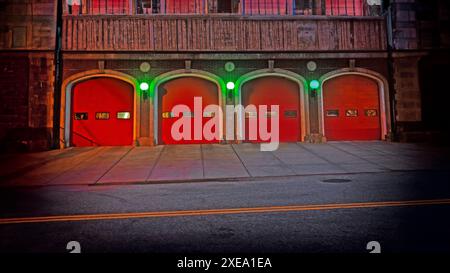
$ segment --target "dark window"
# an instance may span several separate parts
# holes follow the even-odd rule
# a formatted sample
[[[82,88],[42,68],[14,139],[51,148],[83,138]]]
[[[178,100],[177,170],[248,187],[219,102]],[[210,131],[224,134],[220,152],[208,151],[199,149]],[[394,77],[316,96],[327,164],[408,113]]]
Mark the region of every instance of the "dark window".
[[[203,117],[206,118],[214,118],[215,116],[215,112],[211,111],[210,112],[204,111],[203,113]]]
[[[339,117],[339,110],[327,110],[326,112],[326,116],[329,117]]]
[[[258,115],[257,112],[253,112],[252,111],[248,112],[245,112],[245,117],[248,118],[257,118]]]
[[[14,27],[12,31],[13,36],[12,47],[17,48],[26,47],[27,30],[26,27]]]
[[[346,113],[346,117],[357,117],[358,115],[358,110],[354,109],[347,109],[345,115]]]
[[[155,13],[160,13],[160,0],[152,0],[152,12]]]
[[[265,113],[265,117],[267,118],[271,118],[276,117],[278,116],[278,112],[274,111],[269,111]]]
[[[437,0],[417,0],[416,5],[416,16],[417,20],[436,20],[438,17],[438,10],[439,12]]]
[[[375,109],[369,109],[365,110],[365,115],[368,117],[377,117],[378,115],[378,111]]]
[[[118,112],[117,115],[117,119],[130,119],[131,117],[131,113],[129,112]]]
[[[96,119],[99,120],[108,120],[110,117],[110,113],[108,112],[97,112],[96,115]]]
[[[175,115],[171,112],[166,112],[162,113],[162,118],[166,119],[169,118],[175,117]]]
[[[232,11],[232,1],[230,0],[221,0],[223,1],[218,1],[218,13],[231,13]]]
[[[161,1],[159,0],[136,0],[136,10],[137,14],[156,14],[160,13]]]
[[[312,0],[295,0],[295,10],[296,14],[305,15],[311,15],[312,13]]]
[[[284,113],[285,117],[288,118],[296,118],[297,116],[297,111],[295,110],[286,110]]]
[[[240,1],[238,0],[219,0],[217,4],[217,13],[237,13],[239,9]]]
[[[74,114],[74,119],[77,120],[88,120],[88,113],[83,112],[79,112]]]

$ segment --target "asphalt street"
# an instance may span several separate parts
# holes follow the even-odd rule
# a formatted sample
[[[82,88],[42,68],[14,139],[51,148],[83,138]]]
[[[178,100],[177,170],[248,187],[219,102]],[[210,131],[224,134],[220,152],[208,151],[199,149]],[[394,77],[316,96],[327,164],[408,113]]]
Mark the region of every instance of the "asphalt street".
[[[222,181],[137,185],[65,186],[6,188],[0,190],[0,252],[68,252],[65,247],[70,240],[79,242],[83,253],[97,252],[168,253],[227,253],[231,252],[286,253],[367,253],[366,244],[371,241],[378,241],[384,253],[429,253],[450,252],[450,183],[450,173],[443,171],[415,172],[395,172],[373,174],[331,175],[257,179],[249,181]],[[447,200],[447,203],[408,205],[400,205],[404,202],[418,200]],[[59,221],[50,221],[46,218],[39,218],[42,222],[32,222],[30,217],[43,217],[58,216]],[[22,219],[23,223],[8,223],[6,219]],[[245,212],[246,208],[266,208],[259,211]],[[330,208],[317,209],[316,205],[331,205]],[[380,204],[376,206],[360,206],[369,202]],[[106,215],[117,215],[111,219],[101,219]],[[385,202],[401,202],[394,206]],[[289,210],[293,205],[301,208]],[[268,209],[278,206],[279,210]],[[203,213],[213,209],[218,211]],[[74,220],[70,216],[80,216]]]

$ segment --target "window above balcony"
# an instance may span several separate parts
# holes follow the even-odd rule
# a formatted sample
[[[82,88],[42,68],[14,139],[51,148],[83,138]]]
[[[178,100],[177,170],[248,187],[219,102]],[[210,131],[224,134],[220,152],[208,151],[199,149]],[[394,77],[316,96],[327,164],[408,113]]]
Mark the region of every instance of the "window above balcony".
[[[65,10],[65,14],[76,15],[123,15],[146,14],[198,14],[202,15],[209,14],[232,14],[248,16],[272,16],[295,15],[349,16],[379,16],[381,13],[381,0],[66,0]]]

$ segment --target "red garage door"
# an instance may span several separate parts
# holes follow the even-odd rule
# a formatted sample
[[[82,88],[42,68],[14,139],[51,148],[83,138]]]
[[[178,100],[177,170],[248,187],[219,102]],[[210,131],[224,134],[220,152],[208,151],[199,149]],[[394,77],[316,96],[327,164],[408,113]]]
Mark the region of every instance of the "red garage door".
[[[165,144],[190,144],[213,143],[219,142],[219,140],[206,140],[201,133],[201,139],[194,139],[194,97],[202,97],[202,112],[205,108],[205,107],[212,104],[219,105],[218,88],[216,84],[210,81],[196,77],[182,77],[167,82],[161,85],[158,90],[159,102],[158,108],[159,110],[159,117],[158,130],[160,143]],[[190,140],[186,139],[176,140],[171,132],[173,124],[181,117],[177,117],[172,113],[173,107],[178,105],[187,105],[190,109],[190,113],[183,113],[184,116],[189,116],[191,119],[191,135]],[[204,113],[202,114],[202,129],[204,124],[212,118],[212,116]]]
[[[121,80],[112,78],[93,78],[76,84],[72,91],[72,116],[71,141],[73,146],[111,146],[132,145],[133,141],[134,105],[134,94],[133,87],[129,84]]]
[[[326,81],[323,86],[323,98],[325,135],[328,140],[377,140],[381,139],[380,113],[379,98],[379,90],[377,82],[367,77],[355,75],[349,75],[347,76],[342,76]]]
[[[245,107],[249,105],[255,105],[258,109],[257,113],[248,112],[245,116],[245,133],[246,141],[255,142],[262,142],[259,130],[259,121],[257,126],[258,131],[256,140],[250,139],[249,125],[250,119],[257,118],[263,122],[267,122],[268,131],[271,132],[270,120],[269,116],[276,115],[279,117],[279,128],[280,134],[279,138],[280,142],[296,142],[300,140],[301,128],[299,85],[295,82],[281,77],[275,77],[271,76],[254,79],[244,84],[242,90],[242,102]],[[267,105],[269,114],[260,116],[259,109],[260,105]],[[279,105],[279,112],[277,113],[271,109],[271,105]]]

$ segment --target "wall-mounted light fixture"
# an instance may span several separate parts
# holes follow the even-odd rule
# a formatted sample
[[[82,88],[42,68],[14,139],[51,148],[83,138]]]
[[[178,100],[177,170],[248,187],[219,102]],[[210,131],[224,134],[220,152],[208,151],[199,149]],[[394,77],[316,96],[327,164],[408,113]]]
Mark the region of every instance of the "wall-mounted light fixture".
[[[228,90],[234,90],[235,86],[235,83],[233,82],[227,82],[226,86]]]
[[[312,97],[316,97],[317,93],[318,90],[320,86],[320,82],[317,80],[311,80],[309,84],[310,90],[311,92],[310,93]]]
[[[231,82],[227,82],[226,84],[228,99],[231,100],[233,99],[234,90],[235,86],[235,83],[230,81]]]
[[[313,89],[318,89],[320,85],[319,81],[317,80],[312,80],[310,83],[310,88]]]
[[[149,89],[149,84],[146,82],[142,82],[141,84],[140,82],[140,87],[141,91],[148,91]]]

